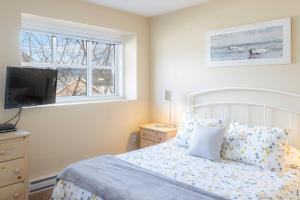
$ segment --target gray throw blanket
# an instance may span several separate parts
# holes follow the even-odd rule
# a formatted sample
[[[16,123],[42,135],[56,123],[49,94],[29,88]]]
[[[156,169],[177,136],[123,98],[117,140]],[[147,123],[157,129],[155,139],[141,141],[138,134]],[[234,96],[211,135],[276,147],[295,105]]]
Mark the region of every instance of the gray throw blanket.
[[[223,198],[200,189],[171,179],[148,170],[142,168],[112,156],[101,156],[91,159],[82,161],[69,166],[58,176],[58,178],[72,183],[98,196],[104,200],[218,200]]]

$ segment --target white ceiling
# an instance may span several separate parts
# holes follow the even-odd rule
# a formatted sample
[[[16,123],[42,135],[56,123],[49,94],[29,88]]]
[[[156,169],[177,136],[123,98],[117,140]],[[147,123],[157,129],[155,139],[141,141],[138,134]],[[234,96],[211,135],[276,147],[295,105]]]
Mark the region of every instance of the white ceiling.
[[[155,16],[178,10],[207,2],[212,0],[85,0],[85,1],[96,4],[116,9],[136,14],[149,17]]]

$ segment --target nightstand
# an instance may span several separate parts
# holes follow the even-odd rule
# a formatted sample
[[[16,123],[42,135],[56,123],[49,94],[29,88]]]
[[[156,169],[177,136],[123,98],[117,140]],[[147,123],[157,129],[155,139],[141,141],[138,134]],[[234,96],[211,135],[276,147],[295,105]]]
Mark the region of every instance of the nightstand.
[[[166,141],[175,136],[177,131],[177,128],[170,128],[166,127],[162,124],[152,123],[153,124],[148,124],[140,126],[140,148],[143,148],[161,143]]]

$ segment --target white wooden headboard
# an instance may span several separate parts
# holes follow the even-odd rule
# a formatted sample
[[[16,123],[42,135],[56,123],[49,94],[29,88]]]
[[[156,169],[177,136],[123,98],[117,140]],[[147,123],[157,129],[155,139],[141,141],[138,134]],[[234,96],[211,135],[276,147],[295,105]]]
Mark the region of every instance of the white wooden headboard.
[[[229,121],[238,121],[248,123],[252,123],[267,126],[274,126],[289,129],[290,133],[289,139],[290,145],[300,149],[300,94],[277,90],[256,88],[223,88],[219,89],[215,89],[197,92],[189,94],[189,111],[195,113],[203,117],[211,117],[221,119],[226,119]]]

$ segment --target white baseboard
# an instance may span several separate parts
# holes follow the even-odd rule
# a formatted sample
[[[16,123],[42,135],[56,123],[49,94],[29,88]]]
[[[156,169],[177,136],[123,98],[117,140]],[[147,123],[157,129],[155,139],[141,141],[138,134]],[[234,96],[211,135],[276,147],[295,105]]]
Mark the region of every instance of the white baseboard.
[[[57,175],[55,174],[36,179],[30,180],[29,189],[30,193],[32,193],[43,190],[49,188],[50,188],[54,186],[56,182],[56,179]]]

